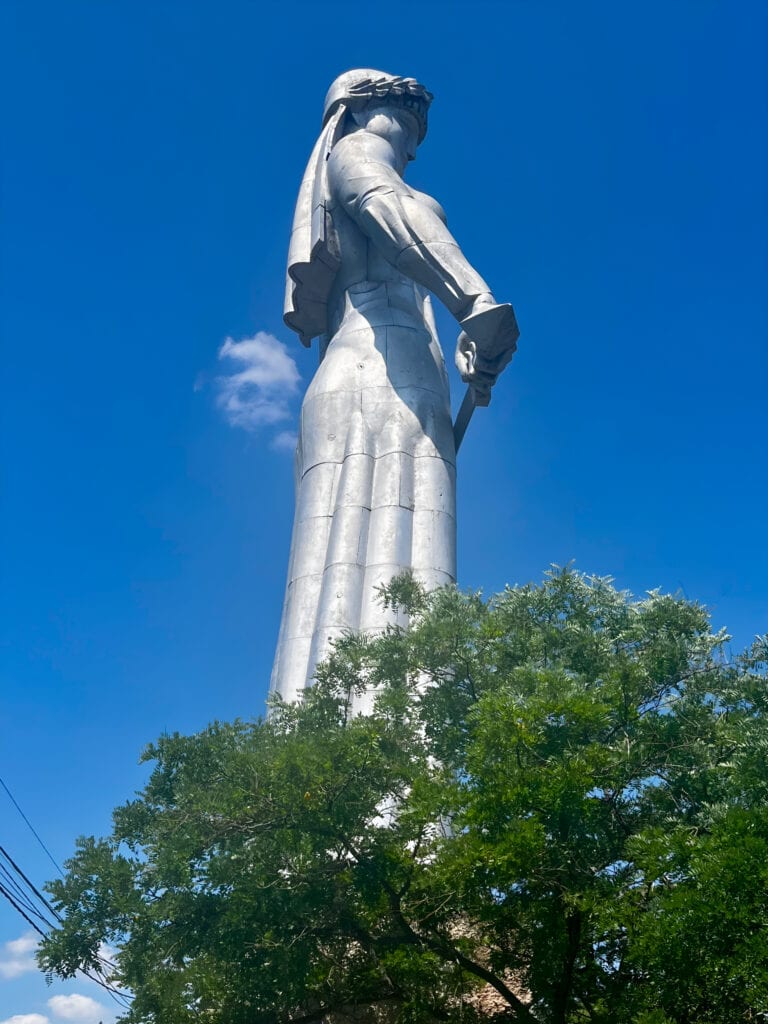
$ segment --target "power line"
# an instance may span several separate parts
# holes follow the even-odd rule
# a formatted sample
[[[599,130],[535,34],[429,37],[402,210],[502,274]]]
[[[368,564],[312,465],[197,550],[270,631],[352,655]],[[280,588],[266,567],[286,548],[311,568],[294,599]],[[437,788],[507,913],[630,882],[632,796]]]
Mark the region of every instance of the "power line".
[[[21,878],[28,888],[34,895],[45,910],[51,913],[58,923],[62,923],[62,918],[48,900],[37,888],[31,881],[8,853],[4,847],[0,846],[0,856],[6,860],[16,874]],[[6,875],[10,875],[7,870],[0,863],[0,867]],[[13,880],[13,883],[17,889],[21,889],[17,881]],[[46,924],[51,928],[56,927],[46,920]],[[33,909],[41,919],[45,920],[42,916]],[[25,892],[24,897],[29,901],[28,895]]]
[[[25,900],[27,899],[25,892],[14,878],[12,873],[0,862],[0,873],[4,878],[5,880],[3,884],[7,883],[20,899]],[[30,900],[27,907],[32,908],[32,904]]]
[[[38,918],[48,927],[54,927],[51,923],[40,911],[34,904],[22,887],[17,883],[13,876],[4,866],[0,864],[0,883],[8,894],[18,901],[24,909]]]
[[[11,792],[4,780],[0,776],[0,783],[23,819],[61,876],[64,877],[64,872],[56,861],[43,841],[27,817]]]
[[[0,895],[3,895],[30,925],[34,930],[44,938],[47,937],[46,933],[31,919],[9,894],[5,888],[5,887],[0,884]]]
[[[59,925],[63,923],[63,919],[49,901],[31,881],[4,848],[0,845],[0,893],[39,935],[44,938]],[[130,997],[110,984],[105,969],[110,970],[115,966],[97,952],[96,959],[100,966],[95,967],[96,974],[82,968],[81,973],[108,992],[115,1001],[124,1008],[130,1007]],[[38,833],[1,776],[0,784],[61,877],[65,877],[63,871]],[[50,921],[35,904],[35,900],[53,917],[57,924]],[[44,931],[32,918],[30,914],[39,919],[48,930]],[[9,865],[17,877],[2,863],[2,857]],[[24,885],[19,883],[18,878],[23,881]]]
[[[31,881],[8,853],[4,847],[0,846],[0,855],[6,859],[18,876],[19,875],[45,908],[49,910],[56,918],[59,922],[63,921],[61,917],[48,900]]]
[[[43,939],[65,922],[62,917],[50,902],[28,877],[10,855],[5,848],[0,845],[0,896],[4,897],[20,915]],[[80,972],[109,993],[112,999],[124,1008],[129,1008],[131,1000],[129,996],[110,983],[110,978],[115,965],[97,951],[95,955],[97,965],[91,970],[81,968]],[[37,917],[47,930],[43,930],[32,918]],[[40,905],[55,921],[50,920],[40,910]]]
[[[34,902],[0,860],[0,871],[11,887],[10,891],[4,883],[0,880],[0,895],[4,896],[29,924],[44,938],[47,934],[28,916],[27,911],[39,919],[50,930],[55,930],[56,926],[35,906]],[[5,858],[13,870],[23,881],[45,910],[50,913],[58,924],[63,924],[63,918],[47,899],[31,881],[4,848],[0,845],[0,858]],[[129,997],[108,983],[104,968],[111,971],[115,966],[97,952],[96,959],[102,967],[96,967],[97,976],[86,970],[80,971],[111,994],[116,1001],[127,1007],[130,1003]],[[13,795],[5,781],[0,776],[0,783],[17,810],[60,875],[64,877],[63,871]]]

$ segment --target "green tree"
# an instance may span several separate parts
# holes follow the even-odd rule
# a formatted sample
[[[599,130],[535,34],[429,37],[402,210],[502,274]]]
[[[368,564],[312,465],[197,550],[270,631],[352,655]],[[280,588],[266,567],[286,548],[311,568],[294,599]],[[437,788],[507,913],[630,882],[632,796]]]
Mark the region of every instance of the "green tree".
[[[275,705],[267,721],[214,725],[196,736],[164,736],[143,755],[155,765],[143,793],[116,811],[110,838],[81,840],[64,879],[47,887],[65,922],[41,947],[42,967],[63,976],[96,965],[100,942],[119,946],[117,980],[135,994],[125,1022],[256,1024],[351,1017],[416,1022],[485,1019],[546,1024],[725,1024],[768,1016],[768,820],[766,639],[739,657],[727,658],[725,634],[713,634],[704,608],[657,592],[638,602],[601,580],[567,570],[548,573],[542,585],[509,589],[489,601],[448,588],[427,595],[407,576],[395,581],[382,598],[410,613],[411,625],[369,640],[351,636],[339,644],[300,706]],[[378,689],[374,714],[350,717],[349,695],[365,687]]]

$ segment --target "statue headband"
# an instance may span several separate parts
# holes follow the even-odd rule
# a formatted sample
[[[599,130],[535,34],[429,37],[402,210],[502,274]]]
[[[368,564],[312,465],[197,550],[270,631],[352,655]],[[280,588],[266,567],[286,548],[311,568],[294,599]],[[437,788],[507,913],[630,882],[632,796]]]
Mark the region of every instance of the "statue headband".
[[[354,112],[360,111],[373,101],[396,106],[406,109],[415,115],[419,124],[419,143],[423,142],[427,129],[427,115],[433,96],[425,87],[412,78],[405,78],[370,69],[356,69],[340,75],[331,86],[325,100],[323,122],[324,127],[341,104]]]

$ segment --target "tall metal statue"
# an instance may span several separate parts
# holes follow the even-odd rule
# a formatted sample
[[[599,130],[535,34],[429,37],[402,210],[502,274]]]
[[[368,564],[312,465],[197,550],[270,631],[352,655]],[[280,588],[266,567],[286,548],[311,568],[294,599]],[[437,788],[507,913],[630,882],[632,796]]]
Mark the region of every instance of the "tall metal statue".
[[[404,183],[403,173],[426,134],[431,94],[414,80],[365,68],[346,72],[332,84],[325,101],[322,132],[311,155],[298,196],[288,258],[285,321],[306,345],[320,337],[320,364],[303,401],[296,459],[296,508],[285,600],[271,688],[290,702],[312,681],[316,665],[327,655],[332,641],[348,631],[379,631],[392,617],[378,602],[377,588],[406,568],[429,588],[456,581],[455,463],[457,447],[475,405],[488,405],[491,387],[515,350],[518,331],[511,305],[496,303],[486,282],[468,262],[448,229],[439,203]],[[428,292],[442,301],[461,326],[455,361],[469,389],[453,429],[448,381]],[[356,710],[366,711],[366,697]]]

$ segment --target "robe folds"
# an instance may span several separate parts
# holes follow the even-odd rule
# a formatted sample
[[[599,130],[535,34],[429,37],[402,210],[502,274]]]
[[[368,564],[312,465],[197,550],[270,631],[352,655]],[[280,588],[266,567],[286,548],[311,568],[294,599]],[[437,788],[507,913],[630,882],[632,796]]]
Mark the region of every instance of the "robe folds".
[[[394,619],[394,613],[383,608],[376,589],[407,568],[429,589],[456,581],[455,454],[447,376],[428,296],[410,279],[398,276],[391,281],[360,281],[344,292],[332,325],[331,340],[303,401],[296,457],[296,505],[287,586],[271,688],[287,701],[295,700],[312,681],[316,666],[329,652],[333,640],[350,631],[377,632]],[[355,712],[368,711],[375,696],[370,692],[357,699]]]

